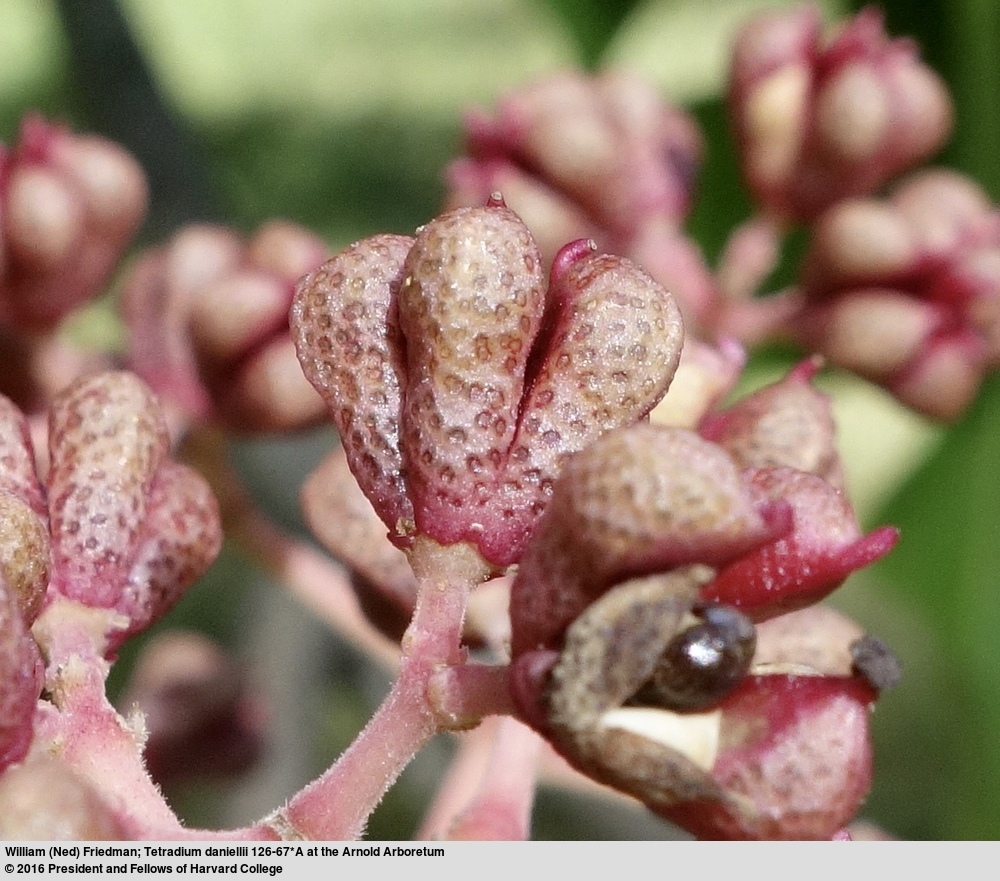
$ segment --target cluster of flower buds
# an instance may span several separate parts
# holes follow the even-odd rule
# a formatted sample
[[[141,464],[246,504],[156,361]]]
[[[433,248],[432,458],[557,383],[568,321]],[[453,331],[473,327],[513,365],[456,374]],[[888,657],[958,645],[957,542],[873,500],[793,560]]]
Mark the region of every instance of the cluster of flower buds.
[[[512,689],[525,719],[546,735],[571,763],[597,779],[630,793],[701,838],[829,838],[851,819],[871,784],[869,706],[898,673],[885,649],[850,621],[814,603],[841,584],[849,573],[883,556],[896,542],[896,530],[884,527],[864,537],[842,490],[828,402],[810,383],[817,362],[809,360],[779,382],[700,420],[696,429],[645,423],[607,433],[568,463],[523,558],[512,589]]]
[[[824,39],[819,10],[806,6],[756,15],[739,34],[734,48],[729,87],[729,104],[744,174],[759,204],[776,217],[788,222],[808,222],[839,199],[874,191],[897,174],[936,152],[951,132],[952,107],[943,81],[919,59],[916,46],[908,39],[889,40],[884,33],[881,12],[868,7],[845,24],[831,39]]]
[[[216,505],[204,479],[190,468],[169,458],[167,430],[156,399],[134,375],[121,372],[107,372],[80,378],[53,401],[49,415],[47,467],[39,469],[25,417],[7,398],[0,398],[0,506],[3,510],[0,549],[0,615],[4,645],[0,703],[4,710],[0,727],[0,756],[6,764],[21,759],[30,739],[31,721],[42,684],[38,648],[27,629],[34,623],[34,636],[58,640],[64,616],[74,617],[73,608],[85,607],[103,612],[91,635],[99,649],[110,656],[128,636],[141,630],[163,615],[214,559],[222,542]]]
[[[466,156],[452,163],[447,172],[448,207],[481,205],[492,192],[500,191],[533,232],[545,261],[550,261],[565,242],[581,237],[593,239],[602,251],[623,255],[638,263],[675,296],[687,322],[701,322],[714,297],[714,287],[699,248],[679,230],[691,206],[702,149],[701,133],[689,113],[664,101],[658,89],[640,77],[624,70],[610,70],[594,75],[568,71],[542,79],[506,96],[493,116],[480,111],[469,114],[465,121]]]
[[[611,70],[592,75],[563,72],[506,95],[492,115],[478,110],[466,117],[466,154],[448,168],[448,207],[482,204],[488,193],[499,190],[532,230],[547,260],[565,240],[587,235],[603,250],[632,258],[674,295],[691,331],[709,336],[722,332],[750,340],[790,329],[809,348],[888,387],[909,406],[947,419],[961,413],[996,360],[992,213],[973,185],[939,175],[904,187],[881,212],[897,214],[884,230],[874,208],[854,203],[941,148],[952,127],[952,107],[943,81],[921,60],[912,41],[887,37],[879,11],[865,8],[833,34],[825,34],[818,9],[808,6],[756,15],[738,35],[734,48],[728,99],[744,176],[770,224],[748,226],[730,244],[715,274],[680,228],[692,202],[702,138],[692,118],[664,101],[655,87],[632,74]],[[803,290],[783,297],[747,299],[777,259],[776,230],[790,223],[817,223],[814,251],[803,273]],[[933,198],[944,199],[951,229],[926,229],[931,220],[913,216]],[[808,305],[797,312],[800,293]],[[902,325],[885,335],[888,324]]]
[[[495,195],[485,207],[453,209],[423,226],[414,237],[382,234],[350,246],[300,282],[290,319],[304,373],[323,397],[339,431],[350,468],[398,547],[408,548],[417,534],[443,545],[464,544],[475,548],[487,572],[500,572],[517,561],[565,461],[605,431],[640,419],[660,400],[676,368],[682,344],[682,321],[671,295],[628,259],[596,253],[592,242],[575,240],[556,255],[547,284],[540,252],[525,224]]]
[[[117,144],[95,136],[75,134],[34,114],[24,118],[17,142],[9,150],[0,143],[0,358],[6,366],[0,380],[0,391],[29,412],[40,412],[54,392],[73,379],[89,359],[53,334],[67,314],[103,291],[120,258],[145,216],[147,197],[146,177],[134,159]]]
[[[1000,366],[1000,215],[977,184],[955,171],[934,169],[917,172],[902,181],[885,199],[857,198],[842,201],[819,217],[801,272],[802,309],[794,318],[796,332],[807,346],[827,356],[829,360],[882,384],[908,406],[937,418],[950,419],[962,413],[974,397],[985,373]]]
[[[33,114],[24,120],[18,142],[7,152],[0,144],[0,322],[33,331],[49,329],[84,301],[102,291],[146,214],[147,190],[145,175],[135,160],[117,144],[95,136],[76,135]]]
[[[288,312],[297,280],[329,257],[327,246],[316,235],[286,221],[270,221],[246,241],[229,229],[205,224],[185,227],[164,244],[141,255],[123,283],[123,312],[129,331],[129,366],[162,397],[191,419],[215,419],[234,431],[282,431],[314,425],[325,416],[323,403],[303,377],[288,330]]]

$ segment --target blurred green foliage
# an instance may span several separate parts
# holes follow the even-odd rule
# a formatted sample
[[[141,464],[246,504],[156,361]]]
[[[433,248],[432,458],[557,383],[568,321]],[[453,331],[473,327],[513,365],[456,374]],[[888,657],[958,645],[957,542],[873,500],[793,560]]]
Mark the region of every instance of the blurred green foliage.
[[[636,63],[676,99],[688,101],[704,126],[709,148],[691,230],[710,256],[716,255],[733,225],[746,217],[750,207],[734,167],[720,92],[728,25],[762,4],[743,0],[534,0],[495,2],[368,0],[329,4],[314,0],[226,0],[210,6],[189,0],[122,0],[119,10],[108,0],[0,0],[0,140],[13,140],[17,118],[30,106],[121,138],[152,166],[158,194],[167,204],[154,215],[146,238],[162,237],[181,219],[220,217],[245,230],[279,214],[313,227],[337,246],[380,230],[408,231],[435,213],[443,193],[441,170],[460,148],[460,112],[471,103],[489,104],[508,88],[563,64]],[[871,390],[833,376],[849,468],[868,526],[889,521],[902,527],[902,542],[888,560],[853,578],[836,600],[901,654],[907,673],[902,686],[884,697],[876,713],[876,783],[864,814],[898,837],[925,839],[996,838],[1000,827],[1000,662],[1000,383],[992,381],[968,416],[948,430],[926,425]],[[1000,200],[1000,5],[993,0],[886,0],[883,4],[892,34],[912,34],[955,93],[957,130],[943,159],[969,172]],[[384,683],[370,680],[361,691],[335,686],[362,667],[326,636],[317,664],[328,685],[320,697],[322,738],[297,773],[312,774],[334,755],[379,699]],[[257,632],[249,606],[261,600],[261,589],[248,589],[245,564],[230,558],[184,601],[173,619],[228,638]],[[599,802],[579,821],[580,802],[544,793],[536,831],[545,837],[667,835],[663,827]],[[408,774],[372,823],[374,837],[405,837],[448,749],[446,745]],[[269,458],[265,443],[249,473],[264,496],[282,486],[270,501],[295,529],[294,490],[282,472],[289,450]],[[768,378],[788,363],[788,352],[766,352],[755,357],[750,375]],[[124,89],[111,93],[108,59],[127,60]],[[670,71],[697,72],[684,90]],[[107,28],[93,17],[105,6]],[[302,456],[316,455],[314,437]]]

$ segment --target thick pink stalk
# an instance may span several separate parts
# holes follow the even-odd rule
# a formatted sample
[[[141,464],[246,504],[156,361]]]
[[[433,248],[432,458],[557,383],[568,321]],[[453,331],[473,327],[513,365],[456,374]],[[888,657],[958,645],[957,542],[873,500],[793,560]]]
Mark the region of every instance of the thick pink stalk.
[[[146,770],[141,753],[144,736],[141,717],[126,721],[110,704],[105,693],[105,681],[109,666],[103,655],[103,640],[94,636],[109,629],[107,618],[115,613],[106,610],[85,608],[70,600],[58,599],[44,613],[37,628],[48,653],[47,686],[53,702],[39,701],[35,722],[36,743],[46,743],[70,769],[98,792],[122,829],[133,839],[164,840],[220,838],[257,838],[274,836],[267,827],[220,833],[207,830],[185,829]]]
[[[428,699],[428,685],[432,675],[444,666],[462,664],[465,659],[460,640],[467,599],[471,586],[487,577],[487,567],[477,552],[467,544],[441,546],[426,537],[418,537],[411,551],[411,562],[418,579],[416,609],[402,642],[403,655],[399,676],[386,699],[355,741],[329,769],[268,819],[269,825],[284,837],[294,836],[322,840],[352,840],[361,836],[371,812],[419,749],[435,734],[447,727],[433,709]]]

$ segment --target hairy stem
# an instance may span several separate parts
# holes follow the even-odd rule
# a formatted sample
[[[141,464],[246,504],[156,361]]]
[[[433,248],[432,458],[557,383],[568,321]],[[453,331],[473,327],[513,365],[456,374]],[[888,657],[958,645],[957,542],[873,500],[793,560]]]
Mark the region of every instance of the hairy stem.
[[[36,736],[98,794],[131,838],[157,840],[259,837],[266,829],[218,833],[184,828],[145,768],[142,753],[145,732],[141,715],[126,721],[107,700],[105,683],[109,665],[102,655],[104,633],[113,625],[114,614],[106,610],[87,608],[67,599],[54,602],[37,622],[36,634],[47,655],[46,688],[52,701],[40,700],[35,719]]]
[[[398,678],[380,708],[354,741],[329,770],[291,799],[288,805],[266,821],[284,837],[298,837],[322,840],[352,840],[361,836],[372,811],[419,749],[434,735],[446,727],[428,700],[428,683],[435,672],[446,666],[464,664],[465,657],[460,642],[466,605],[471,586],[486,577],[486,569],[475,550],[464,544],[442,547],[427,539],[417,538],[410,558],[419,581],[414,615],[402,641],[403,655]]]

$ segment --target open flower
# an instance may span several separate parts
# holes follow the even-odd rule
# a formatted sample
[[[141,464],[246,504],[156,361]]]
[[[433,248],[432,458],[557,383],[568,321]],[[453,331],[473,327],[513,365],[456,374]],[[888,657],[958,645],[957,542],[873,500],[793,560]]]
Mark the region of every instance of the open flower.
[[[806,6],[797,9],[766,12],[753,18],[738,35],[733,55],[728,98],[744,174],[756,199],[769,213],[792,222],[808,221],[841,198],[872,192],[897,174],[933,154],[942,146],[952,126],[952,107],[943,81],[919,59],[916,47],[910,40],[886,38],[880,13],[873,6],[862,10],[827,40],[822,33],[819,10]]]
[[[500,571],[517,561],[566,459],[603,432],[643,417],[664,394],[676,366],[682,342],[681,318],[671,296],[636,265],[622,258],[594,253],[592,243],[577,240],[557,255],[546,286],[541,256],[525,224],[496,197],[486,207],[455,209],[422,226],[415,238],[385,234],[353,244],[300,282],[290,318],[304,372],[325,400],[341,436],[350,468],[396,543],[405,548],[420,534],[442,545],[464,543],[475,548],[487,571]]]
[[[808,383],[815,366],[809,361],[785,379],[704,424],[718,443],[687,429],[641,424],[607,433],[569,461],[522,560],[512,590],[512,690],[523,715],[578,769],[624,791],[703,838],[828,838],[850,820],[868,788],[872,774],[867,713],[879,690],[895,678],[882,645],[845,620],[808,605],[837,587],[850,572],[885,554],[895,543],[895,530],[883,529],[863,538],[842,492],[815,471],[830,471],[828,412]],[[782,424],[797,442],[782,437]]]

